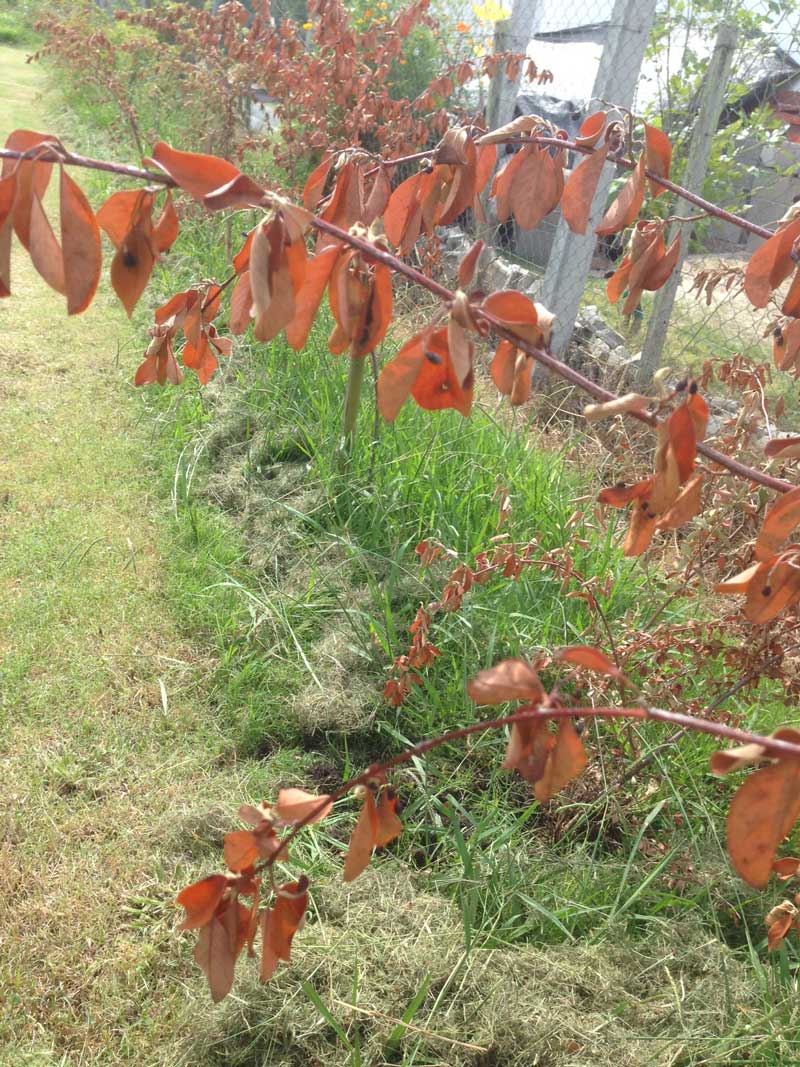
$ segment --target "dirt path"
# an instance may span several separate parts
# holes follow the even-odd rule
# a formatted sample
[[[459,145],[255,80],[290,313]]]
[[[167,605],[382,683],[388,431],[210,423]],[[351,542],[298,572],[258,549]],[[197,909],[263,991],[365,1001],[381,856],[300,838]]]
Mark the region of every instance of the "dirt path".
[[[190,824],[211,804],[231,803],[232,774],[207,770],[218,747],[201,685],[207,668],[182,641],[163,595],[162,578],[170,529],[165,504],[154,494],[141,461],[151,442],[127,383],[140,342],[111,298],[105,276],[97,302],[85,315],[67,320],[62,298],[49,290],[17,248],[12,263],[12,297],[0,306],[0,816],[2,852],[0,867],[0,1064],[155,1065],[180,1063],[187,980],[194,982],[188,948],[174,934],[173,890],[193,868]],[[48,130],[41,72],[19,51],[0,47],[0,136],[17,127]],[[120,369],[115,362],[120,346],[128,346]]]

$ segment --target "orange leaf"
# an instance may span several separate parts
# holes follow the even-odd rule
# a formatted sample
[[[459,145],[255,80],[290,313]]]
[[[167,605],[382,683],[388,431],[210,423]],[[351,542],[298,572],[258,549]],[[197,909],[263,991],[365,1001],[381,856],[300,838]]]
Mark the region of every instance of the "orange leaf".
[[[262,981],[267,981],[274,973],[277,968],[279,961],[290,962],[291,945],[295,934],[302,926],[308,902],[308,879],[304,875],[295,882],[285,884],[278,889],[274,906],[263,913],[260,920],[262,932],[262,954],[260,976]]]
[[[627,557],[635,557],[642,554],[649,547],[656,527],[657,515],[650,510],[649,502],[645,500],[634,506],[631,511],[630,524],[623,546],[623,554]]]
[[[744,282],[744,290],[754,307],[762,308],[767,306],[772,292],[790,275],[794,267],[794,262],[791,255],[794,242],[800,235],[800,217],[781,227],[750,257],[745,271]]]
[[[550,734],[547,720],[533,718],[512,723],[505,757],[501,765],[503,769],[515,770],[527,781],[532,784],[537,782],[542,778],[551,752],[555,745],[555,738]]]
[[[771,909],[765,919],[765,923],[768,928],[768,952],[778,949],[783,940],[796,923],[798,915],[797,908],[789,901],[785,901]]]
[[[667,423],[670,444],[678,466],[679,477],[682,485],[689,477],[693,471],[696,455],[696,445],[695,428],[691,413],[686,405],[681,405],[670,416]]]
[[[200,880],[182,890],[176,898],[176,903],[185,908],[186,914],[185,918],[178,928],[184,930],[202,927],[210,922],[217,909],[228,886],[228,880],[225,875],[215,874]]]
[[[625,185],[607,211],[595,231],[599,235],[608,235],[620,232],[635,221],[643,204],[645,187],[644,176],[644,154],[642,154],[635,168],[631,173]]]
[[[747,883],[758,889],[764,888],[769,880],[778,847],[791,830],[800,813],[800,760],[782,760],[776,764],[756,771],[747,777],[737,791],[731,803],[727,821],[728,848],[735,869]]]
[[[388,422],[393,422],[410,393],[412,388],[418,377],[425,358],[425,344],[427,330],[413,337],[403,345],[395,357],[382,368],[378,384],[378,403],[382,417]]]
[[[786,459],[800,457],[800,437],[796,436],[788,436],[790,437],[775,438],[767,442],[764,448],[765,454],[770,458],[781,458]]]
[[[94,297],[100,277],[102,252],[98,224],[84,193],[61,166],[60,198],[61,236],[68,315],[76,314],[86,310]]]
[[[601,490],[598,496],[598,502],[604,505],[619,508],[626,506],[633,501],[639,501],[646,500],[652,491],[653,479],[651,478],[628,486],[621,484]]]
[[[563,166],[563,152],[558,149],[554,157],[548,148],[535,147],[524,149],[524,160],[515,171],[509,193],[509,201],[515,220],[524,229],[534,229],[558,204],[564,187]]]
[[[29,252],[33,265],[48,284],[59,293],[66,294],[66,282],[64,272],[63,252],[57,240],[38,196],[34,194],[31,201],[29,225]]]
[[[248,830],[228,832],[224,838],[224,858],[229,869],[235,872],[241,872],[253,866],[259,857],[260,853],[258,844],[255,834]]]
[[[647,169],[661,177],[669,178],[672,150],[671,144],[666,134],[658,128],[645,124],[645,156]],[[653,179],[647,178],[651,197],[655,198],[668,190]]]
[[[760,567],[748,585],[744,609],[744,614],[751,623],[758,624],[768,622],[800,599],[800,552],[796,549],[778,556],[775,562],[763,564],[763,571]]]
[[[756,559],[762,561],[770,559],[800,521],[800,488],[795,488],[781,496],[767,511],[762,528],[755,544],[754,553]]]
[[[772,867],[773,871],[780,880],[787,880],[793,877],[800,875],[800,859],[793,857],[786,857],[774,862]]]
[[[12,173],[7,177],[0,179],[0,298],[10,296],[10,262],[11,240],[13,225],[13,218],[12,211],[14,204],[16,192],[16,175]]]
[[[245,270],[238,278],[232,292],[231,297],[229,316],[229,329],[236,336],[243,334],[247,329],[251,320],[252,296],[250,284],[250,270]]]
[[[377,806],[377,826],[375,838],[375,847],[382,847],[399,837],[403,830],[403,825],[396,813],[398,798],[394,791],[388,788],[384,788],[380,795]]]
[[[42,200],[49,184],[53,164],[31,160],[18,161],[5,158],[2,162],[2,174],[4,178],[14,173],[16,177],[16,198],[14,206],[14,229],[20,241],[26,249],[30,252],[30,237],[31,215],[34,199]],[[60,146],[60,141],[54,136],[26,130],[14,130],[7,139],[4,148],[15,151],[26,152],[40,145],[53,145]]]
[[[471,410],[473,390],[473,377],[471,371],[462,385],[453,365],[447,342],[447,328],[442,328],[429,335],[424,347],[424,358],[421,363],[418,374],[411,388],[411,394],[417,404],[425,410],[439,410],[453,408],[460,412],[466,418]]]
[[[367,789],[360,814],[350,838],[343,871],[343,880],[348,883],[358,877],[368,865],[377,839],[378,831],[378,814],[374,796],[371,790]]]
[[[279,791],[277,802],[273,808],[282,822],[292,825],[303,821],[307,819],[310,824],[320,822],[332,811],[332,804],[328,795],[317,796],[298,788],[287,788]],[[307,817],[313,814],[312,818]]]
[[[470,697],[476,704],[493,706],[511,701],[521,700],[531,704],[539,704],[544,698],[544,690],[536,672],[528,663],[520,659],[508,659],[478,673],[467,685],[467,690]]]
[[[303,206],[310,211],[314,211],[322,197],[329,173],[336,156],[330,155],[319,164],[309,175],[305,183],[303,191]]]
[[[590,147],[594,147],[597,143],[602,135],[606,125],[608,114],[606,111],[599,111],[585,118],[578,132],[576,139],[576,143]]]
[[[549,753],[542,776],[535,784],[534,791],[536,798],[541,802],[547,802],[566,785],[583,772],[588,762],[582,742],[571,719],[566,718],[561,720],[556,738],[555,745]]]
[[[457,278],[457,282],[459,289],[466,290],[472,283],[479,259],[485,247],[484,241],[480,239],[475,241],[459,265]]]
[[[697,474],[691,477],[679,494],[674,503],[662,516],[658,521],[657,525],[659,529],[677,529],[694,517],[700,512],[702,501],[702,487],[704,478],[703,474]]]
[[[585,235],[597,185],[608,155],[608,144],[604,145],[585,158],[571,173],[566,181],[561,200],[561,208],[562,214],[570,229],[577,234]],[[605,113],[601,112],[591,118],[601,118],[605,124]]]
[[[202,201],[207,210],[214,211],[236,208],[256,207],[260,205],[264,199],[266,190],[247,175],[238,174],[225,184],[204,195]]]
[[[158,252],[165,252],[169,250],[179,235],[179,224],[171,190],[167,190],[165,202],[158,220],[154,228],[154,239]]]
[[[112,286],[130,317],[150,278],[155,262],[152,240],[152,225],[149,216],[141,220],[127,234],[112,261],[110,274]]]
[[[153,194],[145,190],[125,190],[113,194],[106,200],[97,213],[97,222],[107,235],[116,249],[121,247],[127,235],[142,217],[150,216],[154,199]]]
[[[148,163],[152,162],[195,199],[201,200],[213,191],[225,186],[240,175],[240,170],[227,160],[214,156],[181,151],[173,148],[164,142],[157,142]]]
[[[553,659],[557,661],[566,662],[583,667],[598,673],[620,679],[626,679],[626,677],[616,664],[604,654],[593,646],[570,646],[560,650],[554,654]]]
[[[768,566],[766,563],[755,563],[750,566],[741,572],[722,582],[715,585],[715,592],[737,594],[746,592],[751,582],[759,571],[766,573]]]

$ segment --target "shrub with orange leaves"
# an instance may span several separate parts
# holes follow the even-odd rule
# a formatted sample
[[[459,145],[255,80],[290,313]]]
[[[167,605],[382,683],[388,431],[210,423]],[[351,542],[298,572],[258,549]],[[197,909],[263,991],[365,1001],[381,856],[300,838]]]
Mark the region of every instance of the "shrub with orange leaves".
[[[213,325],[230,285],[231,331],[243,334],[252,319],[255,340],[269,342],[283,331],[296,349],[303,345],[326,292],[335,324],[328,347],[350,359],[343,434],[353,433],[364,364],[391,328],[395,275],[437,297],[440,308],[384,365],[378,381],[379,410],[391,422],[410,395],[425,410],[451,408],[468,417],[474,400],[476,352],[494,334],[493,380],[514,405],[525,402],[531,392],[531,368],[536,361],[594,397],[588,420],[632,418],[654,430],[653,473],[601,491],[598,504],[631,509],[624,554],[637,557],[649,550],[656,531],[681,529],[702,511],[704,492],[718,492],[721,472],[781,494],[766,512],[750,565],[718,589],[746,594],[743,625],[763,626],[795,612],[800,599],[800,546],[784,544],[800,521],[800,488],[712,448],[704,441],[709,412],[696,382],[685,382],[657,397],[612,394],[554,357],[548,349],[553,316],[518,291],[484,293],[473,288],[480,241],[463,257],[454,292],[407,262],[418,241],[476,204],[490,182],[498,211],[531,225],[566,196],[569,225],[584,229],[602,164],[610,157],[631,174],[596,230],[602,235],[634,226],[629,254],[611,288],[629,287],[629,302],[667,280],[676,254],[664,246],[662,224],[638,219],[640,209],[669,181],[670,148],[664,135],[623,112],[603,111],[587,118],[577,141],[533,118],[487,134],[474,122],[455,128],[433,115],[421,131],[400,123],[396,132],[375,130],[378,144],[403,144],[434,129],[442,138],[422,159],[387,160],[361,143],[365,113],[356,109],[346,126],[350,143],[334,146],[306,181],[302,206],[244,173],[229,158],[180,150],[158,140],[143,169],[75,156],[53,135],[17,130],[6,141],[0,185],[0,296],[11,295],[10,250],[14,234],[45,281],[66,298],[67,314],[80,314],[91,304],[101,276],[101,227],[114,244],[111,284],[130,315],[158,258],[178,237],[178,217],[170,191],[155,222],[153,187],[176,191],[208,211],[254,210],[258,216],[224,281],[204,281],[177,294],[158,309],[136,384],[179,382],[182,372],[173,346],[183,332],[182,362],[206,382],[232,345]],[[195,955],[216,1001],[229,993],[238,957],[261,937],[261,975],[266,981],[289,956],[308,907],[308,877],[277,878],[275,869],[291,864],[291,843],[306,826],[322,821],[353,790],[362,802],[344,858],[344,879],[350,882],[401,833],[397,794],[389,782],[393,768],[474,733],[510,728],[503,767],[519,773],[543,804],[580,775],[591,759],[575,719],[657,721],[736,743],[711,757],[712,773],[750,772],[733,796],[727,822],[728,849],[734,868],[749,885],[762,890],[772,876],[796,875],[797,860],[777,854],[800,816],[800,731],[790,726],[764,737],[704,716],[651,706],[619,663],[591,644],[553,651],[545,666],[565,672],[588,672],[619,690],[619,703],[571,703],[562,685],[544,686],[541,663],[509,658],[477,674],[467,688],[475,705],[512,705],[507,712],[421,742],[357,775],[328,796],[282,789],[274,805],[244,805],[239,813],[247,828],[230,832],[223,843],[227,873],[209,875],[180,892],[184,929],[199,930]],[[469,566],[433,540],[416,549],[424,564],[447,560],[453,564],[439,599],[416,612],[408,653],[398,658],[384,695],[398,706],[439,651],[429,637],[435,615],[458,610],[470,590],[497,575],[512,581],[530,566],[558,575],[564,597],[580,596],[596,609],[596,583],[611,577],[579,575],[568,550],[543,553],[533,538],[520,547],[504,536]],[[765,302],[793,270],[799,230],[793,213],[752,257],[743,284],[753,303]],[[292,68],[308,75],[307,94],[324,79],[326,101],[344,107],[374,73],[346,66],[338,45]],[[147,184],[144,193],[115,192],[96,214],[66,168],[97,167]],[[353,41],[353,32],[337,0],[321,0],[312,9],[318,40]],[[294,33],[268,27],[277,56],[266,56],[267,68],[279,71],[299,53]],[[770,949],[797,926],[794,904],[784,902],[768,914]],[[241,5],[232,0],[217,11],[229,45],[246,45]],[[421,2],[395,17],[385,48],[391,50],[426,10]],[[51,225],[43,200],[55,165],[59,167],[58,227]],[[494,179],[495,145],[505,141],[521,147]],[[562,166],[567,148],[588,157],[566,181]],[[499,485],[498,528],[510,513],[509,491]],[[772,458],[797,454],[794,441],[769,449]],[[782,312],[798,319],[793,282]],[[421,164],[409,178],[397,173],[398,162]],[[637,144],[634,160],[619,155],[621,144]],[[311,130],[318,105],[307,102]]]

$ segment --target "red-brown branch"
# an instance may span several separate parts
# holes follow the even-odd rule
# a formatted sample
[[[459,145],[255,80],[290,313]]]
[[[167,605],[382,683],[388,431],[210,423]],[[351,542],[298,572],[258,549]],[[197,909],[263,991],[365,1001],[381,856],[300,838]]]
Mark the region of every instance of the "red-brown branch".
[[[578,707],[574,708],[552,707],[534,708],[528,707],[514,713],[450,731],[405,750],[386,761],[373,763],[366,770],[350,779],[321,801],[305,818],[295,825],[284,841],[280,851],[265,861],[262,868],[270,867],[275,861],[284,861],[289,845],[302,829],[314,821],[331,803],[341,799],[357,786],[366,784],[372,779],[379,778],[388,771],[425,754],[445,744],[459,741],[476,734],[502,728],[515,723],[537,719],[592,718],[651,720],[669,723],[681,729],[704,733],[740,744],[755,744],[763,747],[771,757],[800,759],[800,744],[749,732],[721,723],[682,713],[655,708],[599,707]]]
[[[447,303],[452,302],[455,296],[453,292],[392,254],[324,220],[313,218],[312,223],[316,228],[361,251],[370,259],[383,263]],[[593,382],[550,354],[523,341],[489,313],[477,310],[476,315],[489,324],[496,333],[510,341],[560,377],[600,400],[616,399],[616,395]],[[36,146],[36,160],[94,169],[175,188],[177,183],[166,174],[90,158],[57,148],[43,152]],[[758,471],[699,442],[696,449],[708,459],[738,476],[778,492],[786,492],[794,488],[790,483]],[[717,208],[667,180],[651,175],[658,182],[713,213],[762,236],[771,237],[772,232],[759,227],[755,231],[747,221]],[[580,151],[589,151],[583,146],[553,138],[538,137],[540,143],[575,148]],[[0,148],[0,158],[22,159],[31,157],[31,149],[26,153]],[[657,425],[657,418],[634,410],[627,414],[651,426]],[[630,160],[614,160],[624,166],[634,167]]]

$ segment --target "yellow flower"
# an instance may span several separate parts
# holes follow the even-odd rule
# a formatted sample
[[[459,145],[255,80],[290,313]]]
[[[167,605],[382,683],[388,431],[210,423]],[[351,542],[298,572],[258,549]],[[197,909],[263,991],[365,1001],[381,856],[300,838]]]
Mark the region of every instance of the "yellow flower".
[[[473,3],[473,11],[478,19],[482,22],[495,22],[509,18],[511,13],[508,9],[504,8],[495,0],[485,0],[484,4],[480,6]]]
[[[456,30],[460,33],[464,33],[469,32],[470,26],[464,22],[461,21],[456,24]]]
[[[312,27],[312,23],[309,21],[310,22],[305,22],[302,27],[304,29],[309,29]]]
[[[368,8],[364,13],[364,18],[368,18],[372,16],[372,10]]]

